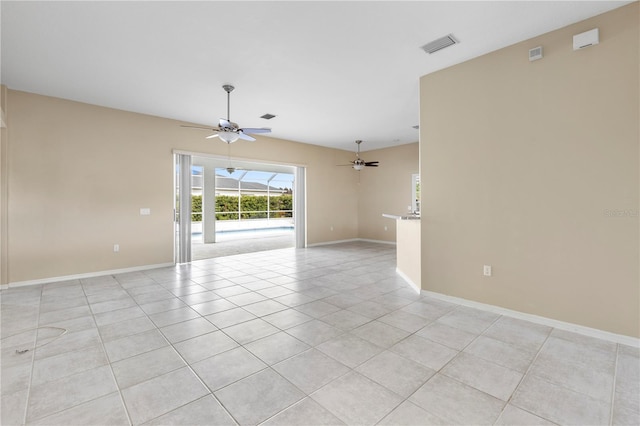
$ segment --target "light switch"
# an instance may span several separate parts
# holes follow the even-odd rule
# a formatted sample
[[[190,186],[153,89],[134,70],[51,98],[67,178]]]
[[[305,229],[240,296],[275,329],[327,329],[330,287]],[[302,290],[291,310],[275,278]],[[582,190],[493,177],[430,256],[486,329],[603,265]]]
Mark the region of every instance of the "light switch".
[[[150,208],[141,208],[140,211],[140,215],[150,215]]]

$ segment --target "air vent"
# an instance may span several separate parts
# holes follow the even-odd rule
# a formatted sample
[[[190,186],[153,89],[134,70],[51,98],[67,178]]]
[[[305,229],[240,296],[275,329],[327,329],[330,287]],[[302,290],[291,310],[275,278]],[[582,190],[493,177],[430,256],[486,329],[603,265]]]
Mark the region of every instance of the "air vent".
[[[277,116],[268,113],[263,115],[260,118],[264,119],[269,120]]]
[[[534,61],[542,58],[543,56],[543,50],[542,46],[539,46],[529,50],[529,61]]]
[[[430,54],[434,53],[440,50],[455,44],[459,42],[450,34],[446,36],[435,40],[428,43],[421,47],[424,51]]]

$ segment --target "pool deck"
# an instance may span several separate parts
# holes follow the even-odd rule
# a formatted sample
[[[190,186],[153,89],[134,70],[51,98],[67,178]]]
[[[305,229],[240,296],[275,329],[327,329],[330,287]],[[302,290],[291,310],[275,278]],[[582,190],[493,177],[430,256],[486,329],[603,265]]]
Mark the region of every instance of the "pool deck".
[[[263,251],[287,248],[291,248],[295,246],[295,234],[293,230],[268,230],[233,232],[222,232],[216,234],[216,243],[203,244],[201,236],[198,239],[195,235],[192,239],[192,260],[197,260]]]

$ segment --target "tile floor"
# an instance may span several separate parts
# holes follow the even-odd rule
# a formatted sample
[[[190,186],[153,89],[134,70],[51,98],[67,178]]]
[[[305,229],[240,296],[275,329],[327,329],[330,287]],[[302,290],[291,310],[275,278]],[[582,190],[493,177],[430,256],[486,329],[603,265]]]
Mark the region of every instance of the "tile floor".
[[[297,250],[287,249],[197,261],[189,265],[13,289],[2,291],[2,424],[93,425],[151,424],[156,425],[291,425],[566,424],[595,425],[640,423],[640,350],[418,295],[395,274],[395,248],[389,245],[359,242]]]

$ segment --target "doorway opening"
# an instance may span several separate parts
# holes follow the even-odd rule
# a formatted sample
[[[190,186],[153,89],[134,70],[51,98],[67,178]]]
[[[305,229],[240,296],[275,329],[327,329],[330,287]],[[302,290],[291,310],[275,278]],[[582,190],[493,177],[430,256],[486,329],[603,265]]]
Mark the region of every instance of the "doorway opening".
[[[180,263],[229,255],[293,247],[306,247],[306,237],[304,215],[304,168],[287,165],[234,160],[232,168],[228,159],[196,155],[176,154],[176,168],[189,168],[189,173],[176,171],[176,197],[177,203],[176,262]],[[180,161],[179,157],[189,157],[190,162]],[[180,182],[184,190],[180,192]]]

